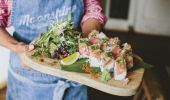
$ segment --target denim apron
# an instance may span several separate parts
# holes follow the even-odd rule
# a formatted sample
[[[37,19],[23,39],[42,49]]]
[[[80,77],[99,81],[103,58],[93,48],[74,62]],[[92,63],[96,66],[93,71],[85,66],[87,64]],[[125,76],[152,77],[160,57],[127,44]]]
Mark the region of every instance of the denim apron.
[[[7,100],[87,100],[87,89],[86,87],[82,85],[62,78],[56,77],[38,72],[27,67],[21,66],[18,56],[13,52],[11,52],[10,57],[10,64],[8,76],[8,77]],[[83,14],[84,9],[83,0],[13,0],[12,7],[12,9],[11,22],[15,29],[14,36],[17,40],[22,42],[29,43],[33,40],[38,37],[40,33],[45,32],[46,32],[49,27],[58,20],[62,19],[63,20],[67,20],[67,15],[70,11],[71,13],[75,28],[79,26],[81,18]]]

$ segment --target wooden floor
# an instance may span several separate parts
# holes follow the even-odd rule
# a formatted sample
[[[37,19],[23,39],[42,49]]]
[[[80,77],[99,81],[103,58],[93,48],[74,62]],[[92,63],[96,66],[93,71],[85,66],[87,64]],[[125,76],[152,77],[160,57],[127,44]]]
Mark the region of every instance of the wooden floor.
[[[6,88],[5,88],[1,90],[0,91],[0,100],[5,100],[6,94]]]
[[[141,56],[144,60],[144,61],[153,65],[154,65],[154,68],[151,70],[160,81],[162,85],[162,91],[165,91],[165,93],[168,97],[169,96],[168,93],[170,93],[170,80],[168,72],[166,70],[167,68],[165,67],[170,66],[170,59],[169,61],[170,53],[170,37],[151,36],[146,35],[134,34],[133,32],[131,33],[125,33],[115,32],[115,34],[113,34],[113,32],[106,31],[108,32],[106,32],[109,37],[118,36],[123,41],[121,42],[126,42],[131,43],[135,53]],[[91,88],[89,88],[88,91],[90,100],[124,100],[132,100],[133,97],[120,97],[107,94],[96,90]],[[0,90],[0,100],[5,100],[5,90]],[[151,80],[146,80],[149,81]],[[168,68],[169,70],[169,67]]]

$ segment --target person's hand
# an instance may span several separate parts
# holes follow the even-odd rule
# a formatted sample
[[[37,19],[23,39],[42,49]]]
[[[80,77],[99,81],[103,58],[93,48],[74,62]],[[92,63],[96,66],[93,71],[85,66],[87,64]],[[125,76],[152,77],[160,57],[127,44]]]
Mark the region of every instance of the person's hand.
[[[18,42],[15,38],[10,35],[5,29],[0,27],[0,45],[7,48],[16,53],[17,53],[21,61],[21,64],[23,64],[23,59],[24,61],[23,56],[27,51],[30,51],[34,49],[34,45],[28,45],[22,42]]]
[[[25,53],[34,49],[34,45],[28,45],[22,42],[20,42],[16,44],[14,52],[16,52],[20,59],[20,61],[21,65],[25,66],[25,64],[23,62]]]
[[[89,33],[93,30],[99,30],[100,31],[102,27],[102,26],[98,20],[94,18],[91,18],[87,20],[83,23],[82,24],[81,29],[82,27],[83,37],[87,37]]]

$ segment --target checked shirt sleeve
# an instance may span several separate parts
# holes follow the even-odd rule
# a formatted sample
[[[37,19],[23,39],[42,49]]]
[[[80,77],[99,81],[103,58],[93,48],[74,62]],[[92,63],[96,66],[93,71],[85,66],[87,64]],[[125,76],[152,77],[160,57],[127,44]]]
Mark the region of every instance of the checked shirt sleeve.
[[[81,24],[85,21],[89,19],[90,18],[94,18],[98,20],[102,25],[106,25],[105,24],[107,20],[106,16],[104,15],[103,10],[100,3],[100,0],[84,0],[85,10],[85,12],[81,22]]]
[[[9,21],[10,11],[9,7],[10,9],[9,5],[10,7],[10,1],[8,0],[1,0],[0,3],[0,27],[5,28],[9,25]]]

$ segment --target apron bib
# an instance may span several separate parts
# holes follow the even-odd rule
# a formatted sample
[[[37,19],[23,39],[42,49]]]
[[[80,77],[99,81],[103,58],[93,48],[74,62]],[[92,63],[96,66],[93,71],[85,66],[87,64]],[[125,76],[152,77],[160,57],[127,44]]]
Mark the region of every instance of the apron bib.
[[[74,23],[75,28],[77,28],[79,26],[81,18],[83,14],[84,9],[83,0],[13,0],[13,4],[11,22],[14,27],[15,27],[15,31],[14,35],[16,35],[22,40],[27,41],[25,42],[30,42],[34,39],[39,36],[40,33],[45,32],[46,32],[49,27],[54,23],[59,20],[67,20],[67,16],[70,11],[72,14],[72,19]]]
[[[7,99],[10,100],[63,100],[61,99],[70,100],[86,100],[87,98],[87,91],[86,87],[76,83],[60,78],[45,74],[38,72],[28,68],[26,68],[20,65],[19,59],[17,55],[15,53],[11,52],[10,56],[10,60],[9,75],[8,80]],[[15,29],[14,36],[17,39],[22,42],[29,43],[33,40],[38,37],[40,33],[45,32],[46,32],[48,28],[50,28],[52,24],[59,20],[67,20],[67,15],[71,10],[72,18],[75,27],[76,29],[79,25],[83,14],[84,9],[83,0],[13,0],[12,9],[11,22]],[[65,91],[67,88],[67,92]]]

